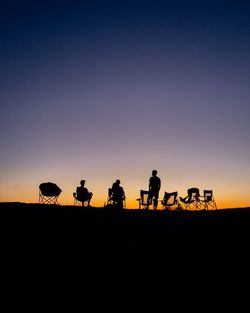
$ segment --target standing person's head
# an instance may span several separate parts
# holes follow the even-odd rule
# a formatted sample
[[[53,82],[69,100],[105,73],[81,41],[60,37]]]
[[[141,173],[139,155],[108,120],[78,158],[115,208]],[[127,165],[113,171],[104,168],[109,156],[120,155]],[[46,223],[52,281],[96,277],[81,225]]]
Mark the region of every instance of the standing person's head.
[[[116,181],[117,186],[118,185],[120,185],[120,180],[118,178]]]
[[[157,170],[153,170],[152,172],[152,176],[156,176],[157,174]]]
[[[83,187],[85,184],[85,180],[81,180],[80,183],[81,186]]]

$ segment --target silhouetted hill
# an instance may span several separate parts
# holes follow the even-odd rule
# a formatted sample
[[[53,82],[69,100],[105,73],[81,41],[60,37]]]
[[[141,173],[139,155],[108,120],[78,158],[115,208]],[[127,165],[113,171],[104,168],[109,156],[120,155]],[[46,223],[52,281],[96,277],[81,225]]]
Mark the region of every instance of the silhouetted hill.
[[[178,284],[182,291],[190,287],[190,281],[202,283],[209,281],[214,283],[214,288],[229,279],[248,276],[250,260],[248,253],[250,233],[250,208],[192,212],[188,211],[153,211],[125,210],[119,212],[101,208],[94,208],[84,209],[80,207],[16,203],[0,203],[1,254],[2,268],[7,276],[5,282],[21,286],[23,281],[28,281],[30,287],[38,288],[46,281],[47,286],[54,286],[56,290],[65,284],[77,284],[95,292],[105,290],[109,284],[110,290],[117,289],[127,286],[128,290],[139,290],[151,288],[161,285],[170,288],[174,282]]]

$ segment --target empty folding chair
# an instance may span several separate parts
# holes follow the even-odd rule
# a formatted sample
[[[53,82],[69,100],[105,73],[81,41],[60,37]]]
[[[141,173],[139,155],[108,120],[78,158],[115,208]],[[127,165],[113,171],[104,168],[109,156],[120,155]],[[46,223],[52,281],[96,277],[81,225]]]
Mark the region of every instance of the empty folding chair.
[[[144,190],[140,190],[140,198],[136,199],[137,202],[138,200],[139,205],[139,209],[149,209],[150,205],[152,205],[152,199],[153,198],[149,197],[149,191]]]
[[[200,193],[199,189],[194,187],[193,188],[189,188],[187,191],[188,195],[184,198],[180,197],[181,204],[183,208],[183,209],[190,210],[198,210],[201,208]]]
[[[204,190],[203,193],[203,200],[202,198],[201,203],[202,205],[205,210],[217,210],[217,206],[215,200],[213,196],[213,190]]]
[[[178,210],[182,209],[178,199],[178,192],[176,191],[174,192],[166,192],[164,193],[164,197],[162,201],[161,202],[162,206],[164,210]]]
[[[41,183],[39,186],[39,203],[44,204],[59,204],[58,202],[58,198],[62,191],[56,184],[51,182],[46,182],[48,183]]]

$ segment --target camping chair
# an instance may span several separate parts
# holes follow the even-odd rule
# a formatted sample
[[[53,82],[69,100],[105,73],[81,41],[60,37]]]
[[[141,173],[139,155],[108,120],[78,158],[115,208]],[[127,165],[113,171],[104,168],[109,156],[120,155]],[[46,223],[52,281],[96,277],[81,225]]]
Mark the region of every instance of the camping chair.
[[[60,194],[62,191],[56,184],[51,182],[46,182],[48,183],[41,183],[39,186],[39,203],[44,204],[59,204],[58,202],[58,198]]]
[[[182,198],[180,197],[182,207],[186,210],[197,210],[201,208],[200,192],[198,188],[189,188],[187,191],[188,194],[189,195],[184,198]]]
[[[110,206],[117,206],[118,204],[118,203],[114,197],[114,194],[112,188],[109,188],[108,191],[107,205]],[[122,208],[126,208],[126,203],[125,196],[123,196],[122,203]]]
[[[139,209],[149,209],[150,205],[152,205],[152,199],[153,198],[149,197],[149,191],[144,190],[140,190],[140,198],[139,198],[135,200],[139,202]]]
[[[170,193],[166,192],[164,193],[164,197],[162,201],[161,202],[162,206],[164,210],[178,210],[182,209],[182,208],[179,202],[178,197],[178,192],[176,191],[177,192],[172,192]]]
[[[112,188],[109,188],[108,191],[107,205],[113,205],[114,203],[113,197],[113,193]]]
[[[85,197],[84,200],[82,198],[78,198],[77,195],[79,186],[78,188],[77,186],[76,192],[73,193],[74,201],[74,205],[77,206],[89,207],[89,201],[90,201],[89,199]],[[89,193],[89,195],[91,194],[92,197],[92,194],[93,193]]]
[[[207,210],[217,210],[217,206],[213,196],[213,191],[211,190],[204,190],[203,193],[203,199],[201,200],[201,204],[204,209]]]
[[[88,200],[82,201],[80,201],[77,197],[77,196],[76,192],[73,193],[74,201],[74,205],[77,206],[85,206],[85,203],[87,206]]]

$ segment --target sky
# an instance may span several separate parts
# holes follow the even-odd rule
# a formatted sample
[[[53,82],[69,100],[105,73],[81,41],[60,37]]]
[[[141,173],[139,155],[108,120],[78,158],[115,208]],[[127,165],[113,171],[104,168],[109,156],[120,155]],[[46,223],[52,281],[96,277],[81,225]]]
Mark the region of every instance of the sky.
[[[16,201],[38,203],[39,183],[52,181],[63,190],[58,200],[62,204],[73,204],[73,194],[81,179],[85,179],[87,188],[93,192],[92,206],[102,206],[107,199],[107,190],[119,178],[125,191],[127,208],[138,208],[139,189],[147,189],[152,170],[156,168],[162,183],[160,198],[164,196],[164,191],[178,191],[179,196],[185,196],[189,187],[198,187],[201,191],[212,188],[218,208],[243,207],[250,206],[250,87],[250,1],[135,1],[0,1],[0,149],[0,202]]]

